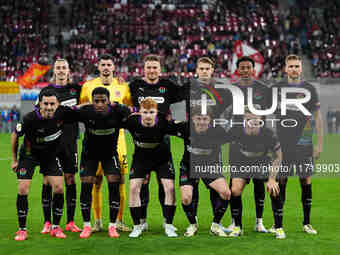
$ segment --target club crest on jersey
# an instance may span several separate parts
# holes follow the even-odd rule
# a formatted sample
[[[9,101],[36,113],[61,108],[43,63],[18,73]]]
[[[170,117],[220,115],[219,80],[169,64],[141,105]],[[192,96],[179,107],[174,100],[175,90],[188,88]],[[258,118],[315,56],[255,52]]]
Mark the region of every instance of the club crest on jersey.
[[[159,90],[160,93],[165,93],[166,92],[166,88],[164,87],[160,87]]]
[[[60,127],[63,123],[63,121],[62,120],[58,120],[57,123],[57,127]]]
[[[70,94],[73,96],[77,94],[77,90],[73,89],[70,89]]]
[[[256,100],[259,100],[263,98],[263,95],[259,92],[255,92],[255,95],[254,96]]]
[[[20,170],[18,171],[20,176],[24,176],[27,172],[28,171],[24,168],[20,168],[22,169],[18,169]]]
[[[180,178],[181,181],[183,182],[188,180],[188,179],[187,175],[182,175]]]

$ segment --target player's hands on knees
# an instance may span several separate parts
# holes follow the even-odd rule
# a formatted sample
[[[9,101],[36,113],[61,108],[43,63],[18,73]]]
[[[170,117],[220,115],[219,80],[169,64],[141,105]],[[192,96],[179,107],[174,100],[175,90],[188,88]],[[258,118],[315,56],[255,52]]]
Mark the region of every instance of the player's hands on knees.
[[[17,172],[18,165],[18,161],[17,160],[13,160],[11,166],[11,167],[13,171],[13,172]]]
[[[269,180],[266,185],[267,191],[269,193],[275,197],[275,196],[279,195],[280,191],[279,185],[278,182],[277,182],[273,179],[269,179]]]

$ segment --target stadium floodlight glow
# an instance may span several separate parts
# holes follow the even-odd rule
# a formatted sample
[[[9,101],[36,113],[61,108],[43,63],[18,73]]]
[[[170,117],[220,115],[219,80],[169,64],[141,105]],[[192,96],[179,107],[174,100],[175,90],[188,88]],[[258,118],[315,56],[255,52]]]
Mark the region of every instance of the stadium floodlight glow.
[[[287,116],[287,110],[300,111],[306,116],[311,116],[312,114],[307,110],[303,104],[308,102],[311,98],[311,92],[304,88],[283,87],[279,96],[278,88],[272,88],[272,106],[268,109],[258,109],[259,107],[253,103],[253,88],[247,88],[248,96],[248,107],[251,113],[261,116],[271,115],[277,110],[279,98],[280,96],[280,103],[279,107],[281,111],[282,116]],[[232,93],[233,101],[233,115],[244,115],[245,111],[244,96],[243,92],[238,86],[227,84],[222,87],[228,89]],[[202,93],[201,98],[201,112],[204,116],[207,112],[207,95]],[[287,93],[294,93],[298,94],[298,98],[287,98]]]

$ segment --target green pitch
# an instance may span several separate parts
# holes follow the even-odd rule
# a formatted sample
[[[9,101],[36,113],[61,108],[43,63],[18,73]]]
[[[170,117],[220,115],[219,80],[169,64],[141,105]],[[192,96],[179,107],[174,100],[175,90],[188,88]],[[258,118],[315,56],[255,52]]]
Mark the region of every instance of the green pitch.
[[[25,254],[46,254],[50,255],[61,254],[81,255],[86,254],[158,254],[187,254],[203,255],[214,254],[253,254],[339,254],[340,246],[340,197],[340,179],[336,178],[315,177],[313,181],[313,191],[312,224],[320,233],[316,236],[311,236],[302,232],[302,218],[301,193],[297,178],[290,178],[287,189],[287,198],[284,210],[284,226],[287,236],[286,240],[276,240],[272,234],[261,234],[253,232],[255,213],[252,184],[248,185],[243,196],[244,236],[236,239],[216,237],[209,234],[209,230],[212,218],[212,212],[209,199],[209,194],[204,185],[200,183],[199,226],[198,235],[192,238],[183,237],[184,231],[188,224],[181,206],[179,189],[177,187],[177,210],[173,224],[178,227],[180,238],[168,239],[163,232],[161,212],[157,196],[157,186],[153,176],[151,186],[151,200],[148,212],[149,231],[144,233],[140,239],[128,239],[128,233],[121,233],[121,237],[115,240],[109,239],[106,232],[93,234],[89,240],[80,240],[78,233],[67,233],[68,237],[64,240],[59,240],[40,234],[43,221],[41,203],[41,185],[42,179],[37,170],[32,183],[29,198],[29,212],[27,225],[30,238],[24,242],[17,242],[12,239],[17,229],[16,203],[17,185],[16,175],[10,169],[10,135],[0,134],[0,166],[1,172],[0,205],[0,255]],[[330,135],[325,137],[324,150],[322,157],[318,162],[321,166],[329,169],[331,164],[340,164],[339,157],[340,135]],[[175,164],[177,169],[183,151],[182,142],[178,139],[172,139]],[[270,199],[267,194],[265,203],[264,220],[265,226],[269,228],[273,222]],[[105,224],[108,225],[107,188],[105,184],[104,189],[104,201],[103,216]],[[81,214],[79,206],[79,196],[80,186],[77,186],[78,200],[76,215],[76,224],[82,226]],[[126,205],[124,219],[127,224],[132,225],[129,210]],[[229,208],[222,221],[225,226],[230,224],[230,212]],[[61,223],[63,228],[65,224],[65,213]]]

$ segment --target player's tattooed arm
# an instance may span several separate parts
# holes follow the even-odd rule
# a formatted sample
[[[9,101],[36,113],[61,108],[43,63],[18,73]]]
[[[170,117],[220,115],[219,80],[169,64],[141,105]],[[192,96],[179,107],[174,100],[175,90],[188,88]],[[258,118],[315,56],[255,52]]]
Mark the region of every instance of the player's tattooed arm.
[[[318,159],[323,150],[323,123],[320,108],[313,113],[314,120],[315,119],[317,139],[318,141],[316,148],[314,148],[313,154],[313,158]]]
[[[279,195],[280,189],[279,190],[279,185],[276,180],[276,178],[277,174],[280,169],[282,158],[282,152],[279,144],[278,144],[275,146],[276,150],[274,150],[273,157],[272,167],[269,168],[269,176],[267,184],[266,182],[266,186],[267,192],[268,192],[272,195],[275,196]]]
[[[272,166],[269,170],[269,178],[271,178],[275,179],[278,172],[280,168],[282,160],[282,152],[279,144],[277,144],[273,154],[273,156]]]

